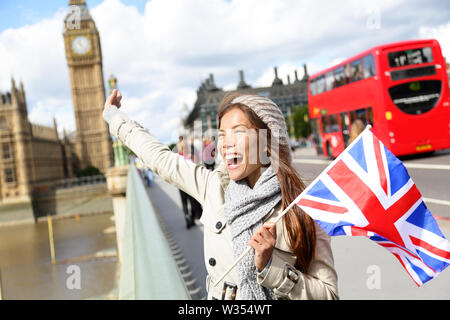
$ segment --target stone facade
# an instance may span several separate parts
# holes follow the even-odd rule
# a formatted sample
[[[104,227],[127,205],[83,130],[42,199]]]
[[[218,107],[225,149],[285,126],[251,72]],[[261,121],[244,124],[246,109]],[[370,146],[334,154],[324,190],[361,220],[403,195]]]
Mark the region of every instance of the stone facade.
[[[21,82],[18,88],[12,78],[10,92],[0,93],[0,205],[21,202],[31,203],[34,194],[52,187],[58,180],[74,177],[80,170],[89,166],[97,167],[103,173],[113,165],[112,141],[106,124],[102,117],[102,113],[105,100],[105,90],[102,66],[102,57],[99,34],[84,0],[69,0],[70,10],[65,19],[63,36],[69,73],[76,126],[76,131],[59,137],[55,119],[52,127],[29,123],[24,87]]]
[[[24,87],[21,82],[18,89],[12,78],[10,92],[0,94],[0,171],[0,204],[16,202],[30,202],[31,193],[39,186],[50,185],[54,181],[71,176],[66,166],[65,151],[69,152],[71,146],[69,142],[58,137],[56,121],[52,127],[29,123]]]
[[[285,85],[278,75],[277,67],[274,68],[274,79],[270,87],[261,87],[253,88],[245,82],[243,71],[239,71],[239,81],[235,90],[225,91],[217,87],[212,74],[201,84],[197,91],[197,99],[191,111],[184,120],[184,127],[180,130],[185,134],[189,134],[194,132],[197,123],[201,125],[201,130],[203,134],[208,130],[217,129],[217,109],[223,97],[228,94],[236,92],[243,92],[261,95],[268,97],[274,101],[281,108],[286,120],[291,114],[294,106],[299,105],[307,104],[307,86],[308,74],[306,66],[304,64],[304,75],[302,79],[298,79],[297,70],[294,73],[295,77],[292,83],[289,76]],[[288,120],[288,128],[292,127]]]

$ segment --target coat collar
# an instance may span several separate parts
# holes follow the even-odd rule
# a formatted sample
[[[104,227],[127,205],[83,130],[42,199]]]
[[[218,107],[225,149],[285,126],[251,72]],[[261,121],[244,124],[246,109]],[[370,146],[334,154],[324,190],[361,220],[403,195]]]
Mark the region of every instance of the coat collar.
[[[226,166],[227,165],[223,162],[221,162],[216,170],[216,171],[219,176],[220,183],[224,193],[225,193],[226,190],[230,181],[230,180]]]
[[[277,236],[276,243],[276,248],[283,251],[292,253],[293,252],[290,246],[289,241],[287,230],[285,226],[282,218],[277,222],[276,227]],[[279,215],[283,212],[281,201],[273,208],[274,212],[265,219],[265,221],[274,222]]]

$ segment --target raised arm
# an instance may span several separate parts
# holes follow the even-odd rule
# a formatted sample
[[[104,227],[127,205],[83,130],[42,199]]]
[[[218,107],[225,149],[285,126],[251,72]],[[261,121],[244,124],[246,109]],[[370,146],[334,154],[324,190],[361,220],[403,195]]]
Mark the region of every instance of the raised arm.
[[[173,152],[166,146],[153,137],[149,132],[138,123],[132,120],[125,114],[119,110],[121,103],[121,96],[119,91],[114,90],[106,102],[103,114],[104,119],[109,125],[110,133],[114,136],[119,139],[139,157],[143,162],[145,166],[149,168],[169,183],[189,194],[203,204],[209,180],[213,174],[211,171],[200,165],[194,163]]]

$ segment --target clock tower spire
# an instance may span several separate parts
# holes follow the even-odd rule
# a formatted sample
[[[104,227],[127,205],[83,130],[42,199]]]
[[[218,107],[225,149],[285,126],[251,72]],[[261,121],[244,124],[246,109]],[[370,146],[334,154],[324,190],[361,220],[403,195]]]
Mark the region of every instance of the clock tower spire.
[[[104,173],[113,163],[112,143],[107,126],[102,117],[103,107],[106,99],[102,64],[102,54],[99,33],[84,0],[69,0],[70,10],[64,21],[64,38],[66,57],[68,66],[76,125],[75,151],[79,162],[79,167],[82,169],[88,166],[94,166]]]

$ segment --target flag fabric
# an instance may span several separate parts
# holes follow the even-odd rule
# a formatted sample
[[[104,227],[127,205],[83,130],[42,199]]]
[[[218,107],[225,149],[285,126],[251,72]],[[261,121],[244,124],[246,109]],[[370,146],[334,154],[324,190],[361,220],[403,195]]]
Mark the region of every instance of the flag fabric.
[[[394,255],[419,287],[447,267],[450,262],[450,244],[442,233],[436,221],[426,206],[419,191],[400,160],[393,155],[370,130],[366,129],[358,138],[311,183],[298,199],[297,205],[313,218],[329,235],[365,236],[387,249]]]

